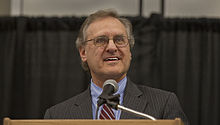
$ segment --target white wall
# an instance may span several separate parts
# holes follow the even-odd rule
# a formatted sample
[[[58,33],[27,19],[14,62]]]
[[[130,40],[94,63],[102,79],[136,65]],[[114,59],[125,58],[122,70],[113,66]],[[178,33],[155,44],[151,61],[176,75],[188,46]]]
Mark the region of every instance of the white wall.
[[[166,7],[166,15],[169,16],[174,17],[172,16],[190,17],[216,17],[220,18],[220,0],[167,0]]]
[[[134,15],[138,13],[137,11],[136,11],[138,7],[138,3],[137,0],[24,0],[24,14],[27,15],[62,15],[77,15],[75,16],[87,15],[97,10],[97,9],[112,8],[116,8],[120,13],[121,14],[125,14],[125,15],[129,14]]]
[[[0,15],[9,15],[10,13],[10,1],[6,0],[0,0]]]
[[[20,9],[20,11],[23,15],[34,16],[85,16],[99,9],[110,8],[114,8],[122,15],[133,16],[137,16],[139,11],[139,0],[10,0],[14,3],[19,1],[23,1],[23,5]],[[220,0],[166,0],[165,5],[165,16],[168,17],[215,17],[220,18]],[[160,0],[143,0],[143,15],[147,17],[153,12],[160,12]],[[12,7],[11,15],[19,15],[19,10],[15,10],[16,6]],[[18,7],[22,5],[17,4]]]

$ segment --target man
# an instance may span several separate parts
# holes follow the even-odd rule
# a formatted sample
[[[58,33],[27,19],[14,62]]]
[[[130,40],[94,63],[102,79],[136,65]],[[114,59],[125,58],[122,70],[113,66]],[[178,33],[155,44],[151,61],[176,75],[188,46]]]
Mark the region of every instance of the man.
[[[148,114],[158,119],[174,119],[178,117],[182,119],[186,125],[188,124],[187,119],[183,112],[176,96],[172,93],[157,89],[152,88],[145,86],[139,86],[134,84],[127,76],[127,74],[130,64],[132,58],[130,49],[134,46],[134,39],[132,33],[132,28],[131,24],[127,19],[119,17],[116,12],[109,10],[100,10],[93,14],[88,17],[82,25],[76,43],[76,45],[79,51],[82,62],[83,68],[88,71],[91,75],[91,81],[90,85],[88,89],[82,93],[68,100],[56,105],[52,107],[46,111],[45,118],[56,119],[95,119],[97,106],[98,97],[102,91],[102,87],[104,82],[109,79],[114,79],[117,83],[120,89],[115,93],[120,95],[120,104],[131,109]],[[109,109],[111,108],[105,109],[103,105],[98,112],[98,119],[104,119],[108,117],[111,119],[139,119],[139,117],[130,113],[123,112],[119,110]],[[109,110],[113,116],[113,118],[107,115],[103,115],[103,110]]]

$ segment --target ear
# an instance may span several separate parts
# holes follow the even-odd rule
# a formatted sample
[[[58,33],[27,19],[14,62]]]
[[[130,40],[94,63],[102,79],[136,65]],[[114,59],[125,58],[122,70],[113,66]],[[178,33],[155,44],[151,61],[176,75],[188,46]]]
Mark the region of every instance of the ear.
[[[80,47],[79,50],[80,55],[81,59],[83,62],[87,61],[86,54],[85,47]]]
[[[130,55],[130,62],[132,59],[132,55],[131,50],[129,53],[130,53],[129,57]]]

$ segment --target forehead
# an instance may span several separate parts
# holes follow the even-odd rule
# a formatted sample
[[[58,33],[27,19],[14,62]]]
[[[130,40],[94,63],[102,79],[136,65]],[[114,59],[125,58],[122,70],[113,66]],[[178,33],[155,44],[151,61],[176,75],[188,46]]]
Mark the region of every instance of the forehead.
[[[89,25],[86,31],[86,32],[87,37],[94,37],[102,35],[112,36],[111,35],[121,34],[126,35],[126,29],[124,25],[116,18],[112,17],[105,17],[97,19]]]

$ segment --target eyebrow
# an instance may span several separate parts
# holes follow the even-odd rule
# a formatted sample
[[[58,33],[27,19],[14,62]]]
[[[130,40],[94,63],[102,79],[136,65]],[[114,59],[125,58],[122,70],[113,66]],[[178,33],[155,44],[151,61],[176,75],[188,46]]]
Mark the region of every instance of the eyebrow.
[[[119,36],[127,36],[123,34],[117,34],[112,37]],[[106,35],[101,35],[94,38],[101,37],[110,37]]]

